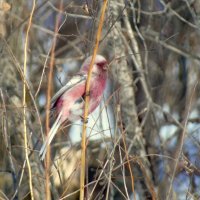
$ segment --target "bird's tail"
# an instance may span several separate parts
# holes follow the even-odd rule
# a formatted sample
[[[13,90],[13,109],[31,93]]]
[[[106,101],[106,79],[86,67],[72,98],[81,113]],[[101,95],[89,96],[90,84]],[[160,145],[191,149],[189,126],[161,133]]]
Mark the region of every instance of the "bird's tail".
[[[41,160],[44,160],[47,150],[47,146],[50,145],[50,144],[57,132],[57,131],[61,124],[62,123],[60,119],[61,119],[62,112],[60,112],[50,131],[43,145],[40,150],[39,157],[40,155]]]

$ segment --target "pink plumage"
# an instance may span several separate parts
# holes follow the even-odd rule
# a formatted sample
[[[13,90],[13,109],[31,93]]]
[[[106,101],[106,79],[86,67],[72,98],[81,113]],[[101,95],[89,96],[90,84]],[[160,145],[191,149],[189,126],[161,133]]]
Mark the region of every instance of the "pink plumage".
[[[40,151],[40,155],[42,160],[44,159],[46,153],[47,147],[51,142],[60,126],[64,121],[68,120],[73,122],[83,117],[84,107],[85,90],[87,77],[89,68],[92,59],[92,55],[84,61],[78,74],[74,76],[71,80],[56,93],[52,99],[52,104],[51,109],[56,111],[57,117]],[[92,74],[90,82],[90,93],[89,110],[89,114],[95,110],[99,104],[101,100],[106,84],[107,76],[107,62],[105,58],[101,55],[97,55],[95,59],[92,71]]]

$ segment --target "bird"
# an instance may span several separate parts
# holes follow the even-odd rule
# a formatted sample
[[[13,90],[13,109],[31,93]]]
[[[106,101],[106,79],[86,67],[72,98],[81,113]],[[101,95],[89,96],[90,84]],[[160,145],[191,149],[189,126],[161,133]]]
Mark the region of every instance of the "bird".
[[[74,122],[80,119],[83,119],[84,111],[84,104],[85,104],[84,100],[86,93],[86,82],[88,75],[89,67],[92,60],[92,56],[88,56],[90,57],[86,58],[81,67],[79,72],[75,75],[52,97],[51,102],[51,111],[56,113],[56,119],[52,126],[48,135],[44,143],[41,148],[39,153],[41,160],[44,160],[47,149],[57,132],[57,131],[64,121],[69,121]],[[103,93],[105,89],[108,76],[108,63],[106,59],[101,55],[96,55],[92,69],[91,79],[90,80],[89,103],[88,114],[92,113],[96,109],[100,103],[103,96]]]

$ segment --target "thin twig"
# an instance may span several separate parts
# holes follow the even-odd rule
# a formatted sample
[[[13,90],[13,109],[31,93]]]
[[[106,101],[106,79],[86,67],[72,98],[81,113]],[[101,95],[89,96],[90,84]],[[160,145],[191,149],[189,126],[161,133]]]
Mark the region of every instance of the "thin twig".
[[[121,118],[120,123],[121,132],[122,136],[122,139],[124,147],[125,154],[128,165],[128,168],[130,173],[131,181],[132,192],[134,197],[134,199],[136,199],[136,195],[134,187],[135,187],[134,180],[134,175],[132,171],[131,165],[129,160],[129,156],[128,153],[129,155],[127,148],[126,142],[126,138],[125,134],[127,133],[123,130],[122,118]],[[121,117],[121,113],[120,116]]]
[[[180,20],[185,23],[189,26],[191,27],[199,30],[200,28],[196,25],[187,20],[179,14],[178,13],[178,12],[171,8],[170,3],[166,4],[163,0],[160,0],[160,3],[167,9],[171,12],[169,16],[172,15],[173,16],[174,15]]]
[[[111,160],[114,154],[116,148],[121,139],[122,136],[120,135],[117,139],[115,143],[114,144],[112,151],[111,150],[110,154],[105,163],[103,167],[102,165],[102,169],[97,179],[96,178],[96,182],[91,192],[90,193],[90,198],[89,196],[88,200],[91,200],[92,194],[93,194],[96,187],[102,176],[103,175],[106,168],[106,167]],[[117,132],[117,129],[116,130]]]
[[[5,143],[6,149],[8,152],[8,156],[11,168],[12,177],[13,177],[14,186],[14,190],[16,189],[16,185],[17,179],[15,166],[13,162],[12,155],[11,144],[9,131],[7,130],[8,126],[8,122],[7,119],[8,119],[6,107],[5,102],[4,96],[1,87],[0,89],[0,93],[2,101],[3,113],[3,125],[2,125],[4,130],[3,131],[3,135]]]
[[[32,92],[30,88],[30,83],[26,79],[24,75],[23,71],[20,65],[20,64],[14,54],[12,50],[5,39],[3,37],[2,40],[4,43],[5,44],[8,55],[11,57],[13,64],[16,68],[21,78],[21,80],[24,80],[26,84],[26,90],[28,91],[32,101],[34,105],[34,107],[36,111],[38,121],[40,126],[41,133],[43,136],[43,128],[39,112],[35,99]]]
[[[160,40],[156,35],[156,37],[147,33],[143,33],[145,34],[143,36],[148,40],[155,42],[159,44],[167,49],[171,50],[171,51],[183,56],[187,58],[194,59],[195,59],[199,61],[200,61],[200,56],[194,54],[189,52],[189,51],[182,49],[177,47],[177,44],[176,46],[171,44],[165,43],[167,42]]]
[[[184,127],[183,131],[181,135],[181,140],[179,148],[177,157],[175,163],[172,176],[171,181],[169,188],[168,194],[166,200],[169,200],[170,199],[172,187],[176,172],[180,157],[181,157],[183,145],[184,143],[185,136],[187,132],[187,127],[190,111],[190,110],[192,106],[192,100],[194,97],[196,88],[197,88],[199,82],[197,81],[195,85],[194,86],[190,99],[188,107],[187,114],[184,121]]]
[[[119,145],[118,144],[119,152],[120,164],[121,168],[120,166],[123,179],[124,187],[124,188],[126,195],[126,199],[129,200],[130,200],[129,194],[127,188],[126,180],[125,175],[125,163],[123,162],[121,150],[121,146]],[[135,193],[133,188],[132,190],[134,195],[134,200],[135,198]],[[130,171],[131,173],[133,172],[131,171]],[[128,160],[127,162],[129,162]]]

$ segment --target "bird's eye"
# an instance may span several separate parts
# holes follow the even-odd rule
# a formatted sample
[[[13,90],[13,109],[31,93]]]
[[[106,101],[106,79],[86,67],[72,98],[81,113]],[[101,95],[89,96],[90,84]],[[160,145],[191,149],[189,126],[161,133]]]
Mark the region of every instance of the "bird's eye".
[[[96,64],[104,70],[107,70],[108,66],[107,67],[107,62],[105,61],[101,61],[103,62],[98,62],[100,63]]]

